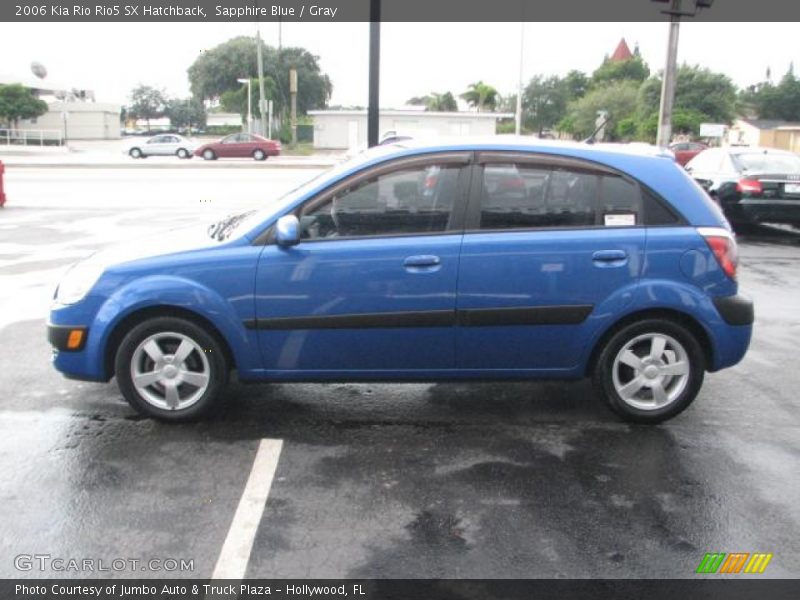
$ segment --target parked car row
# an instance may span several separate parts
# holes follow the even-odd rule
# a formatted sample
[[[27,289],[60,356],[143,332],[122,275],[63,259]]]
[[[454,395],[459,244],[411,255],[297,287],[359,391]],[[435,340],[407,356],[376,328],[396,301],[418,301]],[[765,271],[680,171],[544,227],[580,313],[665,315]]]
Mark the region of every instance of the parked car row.
[[[265,160],[270,156],[280,156],[281,148],[280,142],[268,139],[258,135],[247,133],[233,133],[215,142],[199,144],[194,140],[177,134],[160,134],[143,141],[138,141],[127,148],[126,153],[131,157],[137,159],[152,156],[175,156],[182,159],[189,159],[195,156],[201,157],[207,160],[215,160],[219,158],[252,158],[259,161]]]
[[[769,148],[736,146],[709,148],[701,152],[688,162],[685,168],[719,205],[730,222],[738,229],[763,222],[778,223],[800,227],[800,156],[791,152]]]

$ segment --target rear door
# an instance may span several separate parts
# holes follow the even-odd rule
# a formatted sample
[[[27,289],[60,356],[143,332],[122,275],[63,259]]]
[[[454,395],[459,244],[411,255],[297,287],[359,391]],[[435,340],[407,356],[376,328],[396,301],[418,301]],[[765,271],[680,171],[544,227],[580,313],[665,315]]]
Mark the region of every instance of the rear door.
[[[593,318],[618,311],[633,298],[627,291],[637,282],[642,268],[645,241],[639,185],[620,174],[582,161],[519,153],[481,153],[474,171],[459,272],[457,308],[459,320],[457,343],[459,368],[471,370],[512,369],[559,371],[574,367],[593,328]]]
[[[402,378],[425,372],[451,370],[455,367],[455,320],[456,282],[468,177],[469,153],[448,153],[405,159],[367,169],[339,183],[307,201],[296,213],[301,223],[301,243],[288,248],[269,243],[260,257],[256,285],[256,321],[249,325],[257,329],[265,368],[274,377],[330,378],[335,371],[349,377],[360,374]]]

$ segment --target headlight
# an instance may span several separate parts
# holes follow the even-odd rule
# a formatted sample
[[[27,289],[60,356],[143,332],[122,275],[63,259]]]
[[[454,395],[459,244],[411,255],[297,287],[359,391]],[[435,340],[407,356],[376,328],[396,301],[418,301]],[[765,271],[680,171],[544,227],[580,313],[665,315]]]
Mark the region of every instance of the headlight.
[[[94,263],[79,262],[69,269],[60,282],[57,289],[55,299],[58,303],[66,305],[73,304],[82,300],[91,289],[103,273],[104,269],[102,265]]]

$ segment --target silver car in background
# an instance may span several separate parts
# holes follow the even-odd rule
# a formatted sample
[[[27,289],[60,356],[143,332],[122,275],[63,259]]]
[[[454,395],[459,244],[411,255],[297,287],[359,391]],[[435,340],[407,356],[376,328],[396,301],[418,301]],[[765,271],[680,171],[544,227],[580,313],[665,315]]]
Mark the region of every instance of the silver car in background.
[[[188,159],[192,158],[196,143],[189,139],[177,134],[160,134],[143,141],[138,141],[129,147],[127,154],[133,158],[145,158],[149,156],[176,156],[182,159]]]

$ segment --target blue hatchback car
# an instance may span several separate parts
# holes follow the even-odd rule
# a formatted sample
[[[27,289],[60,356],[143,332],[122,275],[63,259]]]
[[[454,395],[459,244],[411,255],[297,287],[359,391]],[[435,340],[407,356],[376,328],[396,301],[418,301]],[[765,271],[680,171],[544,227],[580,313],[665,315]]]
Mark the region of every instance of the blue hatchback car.
[[[737,243],[715,202],[668,156],[655,149],[494,138],[482,141],[422,146],[411,141],[375,148],[328,171],[261,210],[235,215],[210,227],[192,228],[99,252],[71,268],[57,289],[48,327],[56,368],[70,378],[105,382],[116,376],[121,393],[137,411],[168,422],[192,419],[208,412],[234,369],[241,381],[424,381],[593,377],[598,395],[621,417],[636,422],[658,422],[682,412],[698,394],[706,371],[716,371],[740,362],[749,345],[753,320],[753,303],[737,293]]]

